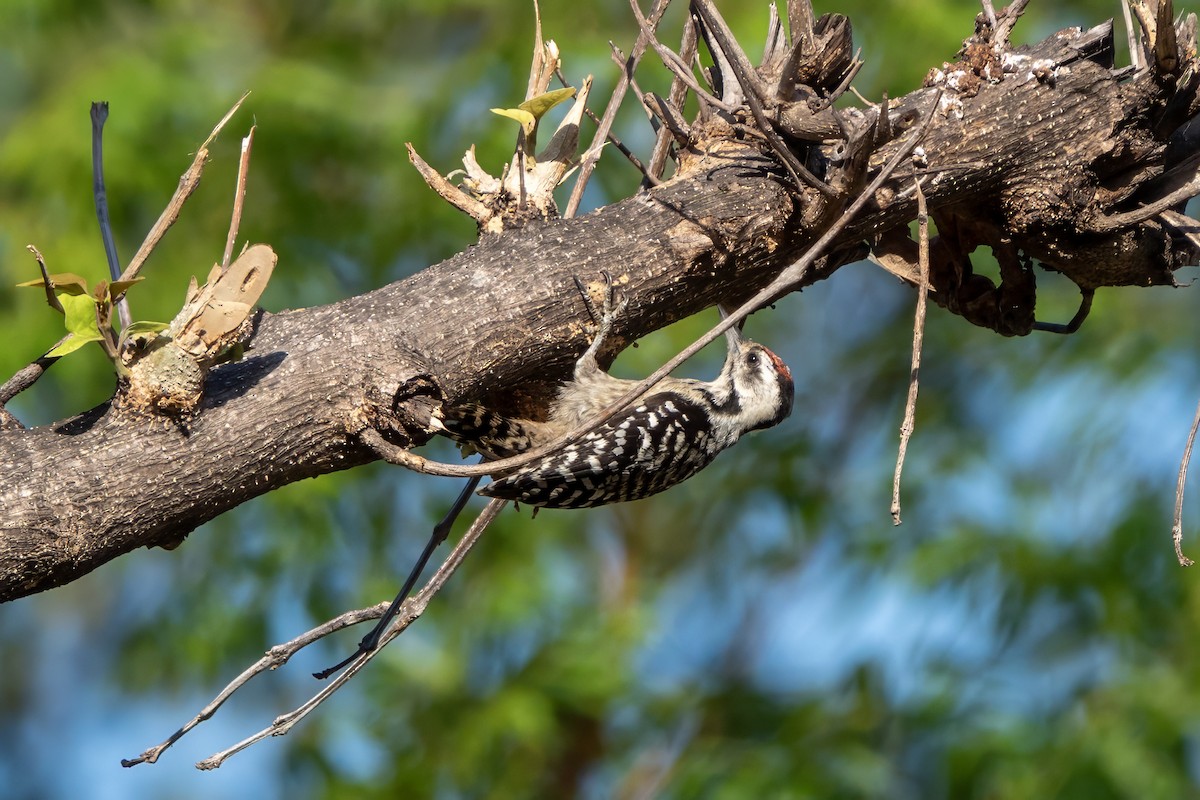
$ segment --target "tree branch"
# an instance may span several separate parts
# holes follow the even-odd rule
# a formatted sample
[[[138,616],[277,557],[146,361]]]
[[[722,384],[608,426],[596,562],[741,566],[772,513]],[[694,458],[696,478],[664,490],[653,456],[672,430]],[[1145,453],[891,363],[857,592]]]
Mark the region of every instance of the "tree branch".
[[[0,430],[0,601],[58,586],[140,546],[176,544],[198,525],[253,497],[303,478],[360,465],[376,457],[361,439],[368,429],[404,450],[424,443],[436,431],[430,417],[445,404],[479,400],[501,411],[537,416],[588,341],[588,318],[572,279],[612,271],[629,303],[601,357],[607,359],[638,337],[720,302],[736,306],[771,284],[820,238],[847,204],[807,186],[795,187],[745,109],[729,118],[712,114],[692,126],[673,179],[583,218],[538,220],[495,236],[407,280],[324,307],[262,315],[245,360],[212,369],[197,413],[185,424],[132,415],[109,403],[49,427]],[[1169,235],[1159,217],[1118,216],[1159,201],[1169,190],[1155,190],[1171,135],[1200,110],[1196,81],[1161,82],[1151,70],[1113,70],[1110,25],[1063,32],[1016,53],[1001,45],[935,73],[926,87],[890,103],[886,129],[874,133],[880,109],[844,109],[846,131],[867,149],[848,148],[845,141],[805,145],[823,180],[860,198],[864,208],[831,241],[801,283],[827,278],[886,234],[891,245],[917,213],[913,179],[917,172],[940,235],[930,243],[932,298],[968,320],[1008,333],[1025,333],[1033,327],[1004,328],[996,320],[1034,298],[970,273],[966,254],[979,245],[1004,246],[1012,264],[1034,258],[1085,288],[1173,283],[1173,271],[1196,260],[1193,237]],[[943,93],[923,143],[924,164],[901,167],[868,192],[857,190],[913,142],[912,132],[939,91]],[[1129,224],[1096,232],[1096,218]],[[794,119],[811,112],[797,107],[779,110]],[[1195,42],[1179,42],[1185,60]]]

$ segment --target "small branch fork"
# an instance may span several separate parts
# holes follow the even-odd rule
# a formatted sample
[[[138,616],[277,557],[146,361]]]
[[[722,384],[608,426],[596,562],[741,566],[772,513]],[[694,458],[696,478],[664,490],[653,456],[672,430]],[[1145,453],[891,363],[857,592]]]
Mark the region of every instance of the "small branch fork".
[[[250,93],[246,91],[214,127],[210,134],[198,149],[192,163],[180,178],[177,188],[168,204],[121,275],[121,281],[133,280],[139,274],[146,261],[166,233],[177,220],[184,204],[199,185],[202,173],[209,156],[209,147],[232,117],[240,108]],[[243,158],[248,158],[248,147],[244,152]]]
[[[108,103],[94,103],[91,110],[92,130],[94,199],[111,276],[114,282],[133,281],[138,275],[146,260],[179,216],[183,205],[198,185],[209,155],[208,147],[248,97],[248,91],[226,112],[197,151],[192,163],[183,174],[170,201],[123,272],[119,270],[117,252],[109,218],[103,173],[102,130],[108,115]],[[0,387],[0,430],[22,427],[20,423],[4,406],[17,395],[30,387],[59,359],[43,355],[16,373]],[[233,214],[223,263],[227,265],[240,222],[245,191],[245,175],[248,167],[254,128],[243,142]],[[129,326],[131,318],[124,291],[114,298],[122,329]],[[28,245],[49,287],[48,271],[42,254],[34,245]],[[48,303],[62,311],[51,289],[47,287]]]
[[[452,576],[487,528],[506,504],[505,500],[493,499],[484,508],[436,572],[418,593],[403,603],[393,623],[380,638],[379,646],[371,651],[357,654],[345,671],[294,710],[276,718],[271,725],[198,763],[197,768],[204,770],[217,769],[229,757],[268,737],[284,735],[353,677],[390,642],[423,614],[429,602]],[[208,719],[239,689],[255,676],[283,665],[296,653],[310,644],[332,633],[354,624],[383,617],[390,603],[382,602],[369,607],[345,613],[289,641],[271,648],[261,659],[241,673],[192,719],[163,742],[148,749],[136,758],[123,760],[121,764],[127,768],[142,763],[154,763],[162,753],[198,725]]]

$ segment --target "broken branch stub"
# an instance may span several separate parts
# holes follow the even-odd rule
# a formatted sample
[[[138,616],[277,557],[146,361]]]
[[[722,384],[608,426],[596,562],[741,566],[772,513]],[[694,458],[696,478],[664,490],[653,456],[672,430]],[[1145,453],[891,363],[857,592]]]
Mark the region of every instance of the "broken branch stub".
[[[248,248],[229,266],[214,265],[205,284],[198,287],[193,279],[183,307],[164,332],[155,335],[135,336],[126,341],[120,355],[123,380],[117,403],[125,410],[183,418],[191,414],[202,399],[205,378],[211,367],[235,356],[252,334],[255,305],[267,285],[277,261],[277,256],[269,245],[257,244]]]

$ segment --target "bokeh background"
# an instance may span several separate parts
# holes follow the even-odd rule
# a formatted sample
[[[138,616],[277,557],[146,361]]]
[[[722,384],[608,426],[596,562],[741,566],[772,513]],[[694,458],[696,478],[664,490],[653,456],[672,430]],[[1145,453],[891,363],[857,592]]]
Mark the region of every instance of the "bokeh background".
[[[177,551],[138,550],[67,587],[0,606],[0,794],[7,798],[669,797],[1172,798],[1200,795],[1200,573],[1177,568],[1168,537],[1176,468],[1199,389],[1195,296],[1180,288],[1102,290],[1081,333],[1007,340],[931,310],[915,436],[905,474],[904,525],[889,521],[890,484],[908,369],[914,295],[883,272],[863,263],[754,317],[747,331],[781,353],[797,377],[796,412],[778,429],[751,437],[689,483],[648,501],[588,512],[505,513],[423,618],[349,686],[284,739],[263,742],[209,774],[191,764],[265,725],[318,688],[308,674],[347,654],[362,632],[349,631],[255,681],[154,765],[124,771],[118,762],[165,738],[265,649],[343,610],[389,598],[458,485],[378,465],[306,481],[251,502],[193,533]],[[38,274],[25,244],[37,244],[54,271],[106,274],[91,198],[88,105],[95,99],[112,103],[105,144],[109,201],[123,260],[134,252],[213,124],[245,89],[254,93],[215,146],[203,183],[130,296],[136,318],[170,320],[192,274],[203,275],[223,249],[240,136],[259,123],[241,238],[272,243],[281,262],[262,302],[268,310],[324,304],[402,278],[471,244],[474,225],[428,192],[405,158],[405,140],[446,173],[471,143],[494,172],[511,151],[515,126],[487,111],[522,99],[534,26],[529,4],[493,1],[386,3],[7,0],[0,10],[0,373],[6,377],[58,339],[60,322],[37,292],[12,286]],[[850,14],[866,65],[855,86],[869,97],[904,94],[957,50],[978,8],[969,2],[824,0],[816,8]],[[607,40],[628,51],[637,34],[625,3],[543,0],[544,35],[559,42],[571,81],[595,73],[599,99],[615,81]],[[46,424],[104,401],[114,381],[97,347],[69,357],[10,407],[28,424]],[[1121,16],[1108,2],[1034,2],[1014,38],[1033,42],[1062,27]],[[652,335],[616,363],[620,375],[643,376],[714,320],[704,317]],[[630,195],[639,175],[610,151],[585,199],[591,209]],[[760,52],[766,3],[721,4],[748,51]],[[1065,322],[1078,302],[1073,287],[1044,275],[1039,318]],[[649,152],[650,126],[631,102],[615,132],[641,154]],[[642,87],[663,91],[669,77],[652,56],[638,73]],[[686,374],[710,376],[721,358],[715,351],[686,366]],[[662,29],[677,43],[683,8],[673,9]]]

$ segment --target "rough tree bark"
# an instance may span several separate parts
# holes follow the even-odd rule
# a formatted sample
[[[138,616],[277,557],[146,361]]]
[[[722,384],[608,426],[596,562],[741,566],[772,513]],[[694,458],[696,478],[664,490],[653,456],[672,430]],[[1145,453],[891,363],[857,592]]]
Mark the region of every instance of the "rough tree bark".
[[[535,412],[587,343],[590,319],[571,278],[611,271],[630,301],[614,332],[607,357],[642,335],[722,301],[745,299],[794,261],[918,127],[924,110],[938,104],[915,159],[895,173],[805,280],[825,279],[872,248],[883,263],[903,278],[913,249],[906,232],[917,211],[913,183],[919,177],[940,235],[934,243],[931,281],[934,301],[971,322],[1010,336],[1034,330],[1034,260],[1073,279],[1087,298],[1096,287],[1172,284],[1174,270],[1195,261],[1196,226],[1177,212],[1195,190],[1197,125],[1189,123],[1200,107],[1193,18],[1145,32],[1144,60],[1138,68],[1114,69],[1111,23],[1059,32],[1033,47],[1009,48],[1004,15],[997,32],[981,17],[957,64],[933,68],[925,86],[879,110],[868,107],[833,118],[829,101],[852,67],[848,21],[834,15],[801,28],[802,3],[789,3],[797,54],[759,69],[774,93],[758,99],[791,153],[834,190],[795,183],[743,103],[732,113],[710,110],[691,126],[673,179],[582,218],[535,220],[483,238],[477,245],[404,281],[324,307],[262,314],[245,359],[212,370],[198,411],[186,422],[131,413],[116,401],[41,429],[0,429],[0,601],[62,585],[137,547],[176,544],[196,527],[247,500],[303,478],[357,466],[375,458],[358,436],[373,427],[404,446],[417,446],[431,437],[430,415],[438,406],[470,399]],[[972,273],[969,254],[980,245],[990,247],[1000,261],[1002,284]],[[728,71],[717,82],[725,99],[743,94]],[[1164,208],[1138,209],[1166,196]]]

